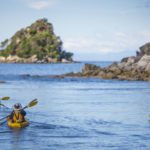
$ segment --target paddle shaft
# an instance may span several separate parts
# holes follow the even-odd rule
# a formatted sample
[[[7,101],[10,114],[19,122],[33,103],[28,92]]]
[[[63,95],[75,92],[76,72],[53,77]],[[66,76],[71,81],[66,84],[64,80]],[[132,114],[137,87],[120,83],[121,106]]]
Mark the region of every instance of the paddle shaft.
[[[2,118],[0,120],[1,121],[9,117],[10,115],[7,116]],[[26,109],[28,107],[24,107],[22,110]]]
[[[6,108],[10,108],[5,105],[1,103],[0,102],[0,106],[2,106]]]

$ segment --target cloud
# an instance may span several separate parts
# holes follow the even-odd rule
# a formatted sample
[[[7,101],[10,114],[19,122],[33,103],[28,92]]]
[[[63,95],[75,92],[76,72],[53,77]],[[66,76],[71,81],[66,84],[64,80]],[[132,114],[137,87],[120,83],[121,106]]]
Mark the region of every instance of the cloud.
[[[40,10],[43,9],[47,8],[53,5],[56,1],[57,0],[25,0],[26,2],[29,6],[30,7],[34,9]]]
[[[129,34],[122,32],[118,32],[106,35],[101,33],[98,34],[98,32],[95,36],[85,37],[72,37],[64,39],[64,48],[75,53],[77,52],[86,53],[101,53],[105,54],[114,53],[118,53],[128,51],[136,51],[142,45],[150,41],[150,31],[144,31],[142,32]]]

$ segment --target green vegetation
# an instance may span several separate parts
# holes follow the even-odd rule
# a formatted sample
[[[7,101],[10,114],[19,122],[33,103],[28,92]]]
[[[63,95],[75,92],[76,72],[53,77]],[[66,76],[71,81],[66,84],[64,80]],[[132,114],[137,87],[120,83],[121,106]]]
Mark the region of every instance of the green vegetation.
[[[36,55],[39,60],[41,60],[45,58],[45,57],[56,58],[58,61],[64,59],[62,58],[72,61],[72,58],[73,54],[62,49],[62,44],[63,44],[60,38],[61,37],[56,36],[53,31],[53,27],[51,23],[48,23],[47,19],[42,19],[38,20],[30,26],[17,32],[16,33],[10,40],[11,41],[8,45],[8,39],[4,40],[6,41],[1,42],[1,47],[0,56],[4,56],[6,57],[9,55],[16,55],[22,58],[28,58],[34,55]]]
[[[7,39],[5,40],[4,41],[0,43],[0,47],[2,48],[7,44],[9,40]]]

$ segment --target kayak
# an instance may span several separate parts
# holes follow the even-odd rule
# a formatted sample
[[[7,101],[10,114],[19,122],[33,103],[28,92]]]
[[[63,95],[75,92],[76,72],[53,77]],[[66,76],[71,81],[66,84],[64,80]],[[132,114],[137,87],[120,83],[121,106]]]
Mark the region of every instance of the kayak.
[[[9,120],[8,121],[7,123],[8,127],[13,128],[23,128],[29,125],[29,122],[27,121],[22,122],[18,123],[19,122],[13,122]]]

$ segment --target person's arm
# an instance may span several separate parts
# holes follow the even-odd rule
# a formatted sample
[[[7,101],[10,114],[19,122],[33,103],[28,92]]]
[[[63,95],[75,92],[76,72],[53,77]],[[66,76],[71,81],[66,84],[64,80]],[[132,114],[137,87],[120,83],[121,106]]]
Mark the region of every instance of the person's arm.
[[[27,113],[23,110],[21,110],[21,113],[24,117],[26,114]]]
[[[13,110],[8,118],[12,120],[13,118],[13,112],[14,114]]]

